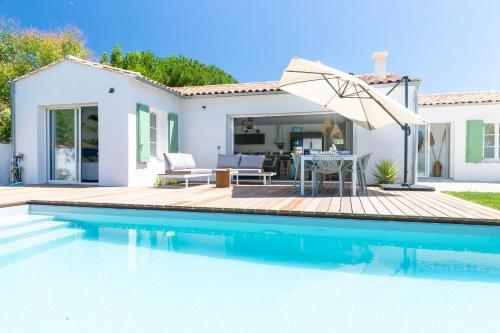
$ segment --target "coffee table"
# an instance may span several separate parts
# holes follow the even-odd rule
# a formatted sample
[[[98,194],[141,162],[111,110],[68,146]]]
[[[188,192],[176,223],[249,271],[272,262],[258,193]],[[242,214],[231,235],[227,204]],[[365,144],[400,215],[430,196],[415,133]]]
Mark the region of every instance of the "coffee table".
[[[216,187],[219,188],[226,188],[231,186],[231,180],[232,176],[236,176],[236,185],[239,185],[238,170],[232,169],[217,169],[215,170],[216,176]]]

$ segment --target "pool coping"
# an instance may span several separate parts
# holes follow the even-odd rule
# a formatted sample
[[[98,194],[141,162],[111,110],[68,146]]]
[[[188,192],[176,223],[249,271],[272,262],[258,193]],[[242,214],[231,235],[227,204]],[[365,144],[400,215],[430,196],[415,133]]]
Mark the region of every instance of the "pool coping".
[[[321,218],[337,218],[363,220],[370,220],[391,222],[417,222],[447,224],[479,225],[488,226],[500,226],[500,219],[488,219],[448,217],[416,216],[407,215],[403,216],[393,215],[365,214],[360,214],[329,212],[312,212],[285,210],[276,210],[233,208],[207,207],[164,205],[131,204],[125,203],[94,203],[74,201],[29,200],[4,204],[0,204],[0,208],[24,205],[68,206],[73,207],[102,208],[128,209],[145,210],[178,211],[237,214],[269,215],[278,216],[312,217]]]

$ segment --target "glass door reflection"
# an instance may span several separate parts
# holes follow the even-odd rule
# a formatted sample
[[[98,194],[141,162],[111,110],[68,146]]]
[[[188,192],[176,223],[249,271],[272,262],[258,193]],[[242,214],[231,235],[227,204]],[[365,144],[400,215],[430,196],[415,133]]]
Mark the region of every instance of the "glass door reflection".
[[[50,146],[50,180],[54,181],[71,182],[76,182],[78,173],[77,166],[77,131],[76,131],[78,119],[77,118],[77,109],[72,108],[70,109],[49,110]]]

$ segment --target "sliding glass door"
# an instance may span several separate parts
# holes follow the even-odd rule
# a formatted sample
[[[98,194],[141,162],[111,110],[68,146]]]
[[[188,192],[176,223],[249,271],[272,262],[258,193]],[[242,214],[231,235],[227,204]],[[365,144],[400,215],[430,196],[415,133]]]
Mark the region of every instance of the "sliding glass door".
[[[82,106],[80,109],[80,117],[81,121],[80,130],[81,143],[80,145],[81,153],[80,157],[81,163],[81,182],[98,182],[98,163],[99,159],[98,148],[98,110],[97,106]]]
[[[78,164],[77,157],[77,136],[78,120],[76,107],[66,109],[49,110],[50,148],[49,146],[50,156],[50,181],[72,182],[76,182],[78,172],[77,168]]]
[[[97,106],[83,106],[81,107],[54,109],[48,110],[48,121],[49,145],[48,149],[49,163],[49,182],[73,183],[82,182],[98,182],[98,113]]]
[[[417,150],[418,172],[418,176],[423,177],[428,177],[429,175],[428,167],[429,163],[428,159],[429,157],[429,129],[427,124],[423,125],[418,125],[417,130],[418,128],[417,135]]]

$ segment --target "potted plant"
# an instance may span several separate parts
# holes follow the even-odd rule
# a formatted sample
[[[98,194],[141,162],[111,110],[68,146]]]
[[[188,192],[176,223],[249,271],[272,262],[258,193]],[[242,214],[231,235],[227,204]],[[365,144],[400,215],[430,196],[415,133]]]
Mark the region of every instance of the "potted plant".
[[[392,184],[396,182],[398,174],[399,174],[399,170],[395,163],[391,160],[380,160],[375,166],[375,170],[373,171],[373,175],[378,185],[379,184]]]

